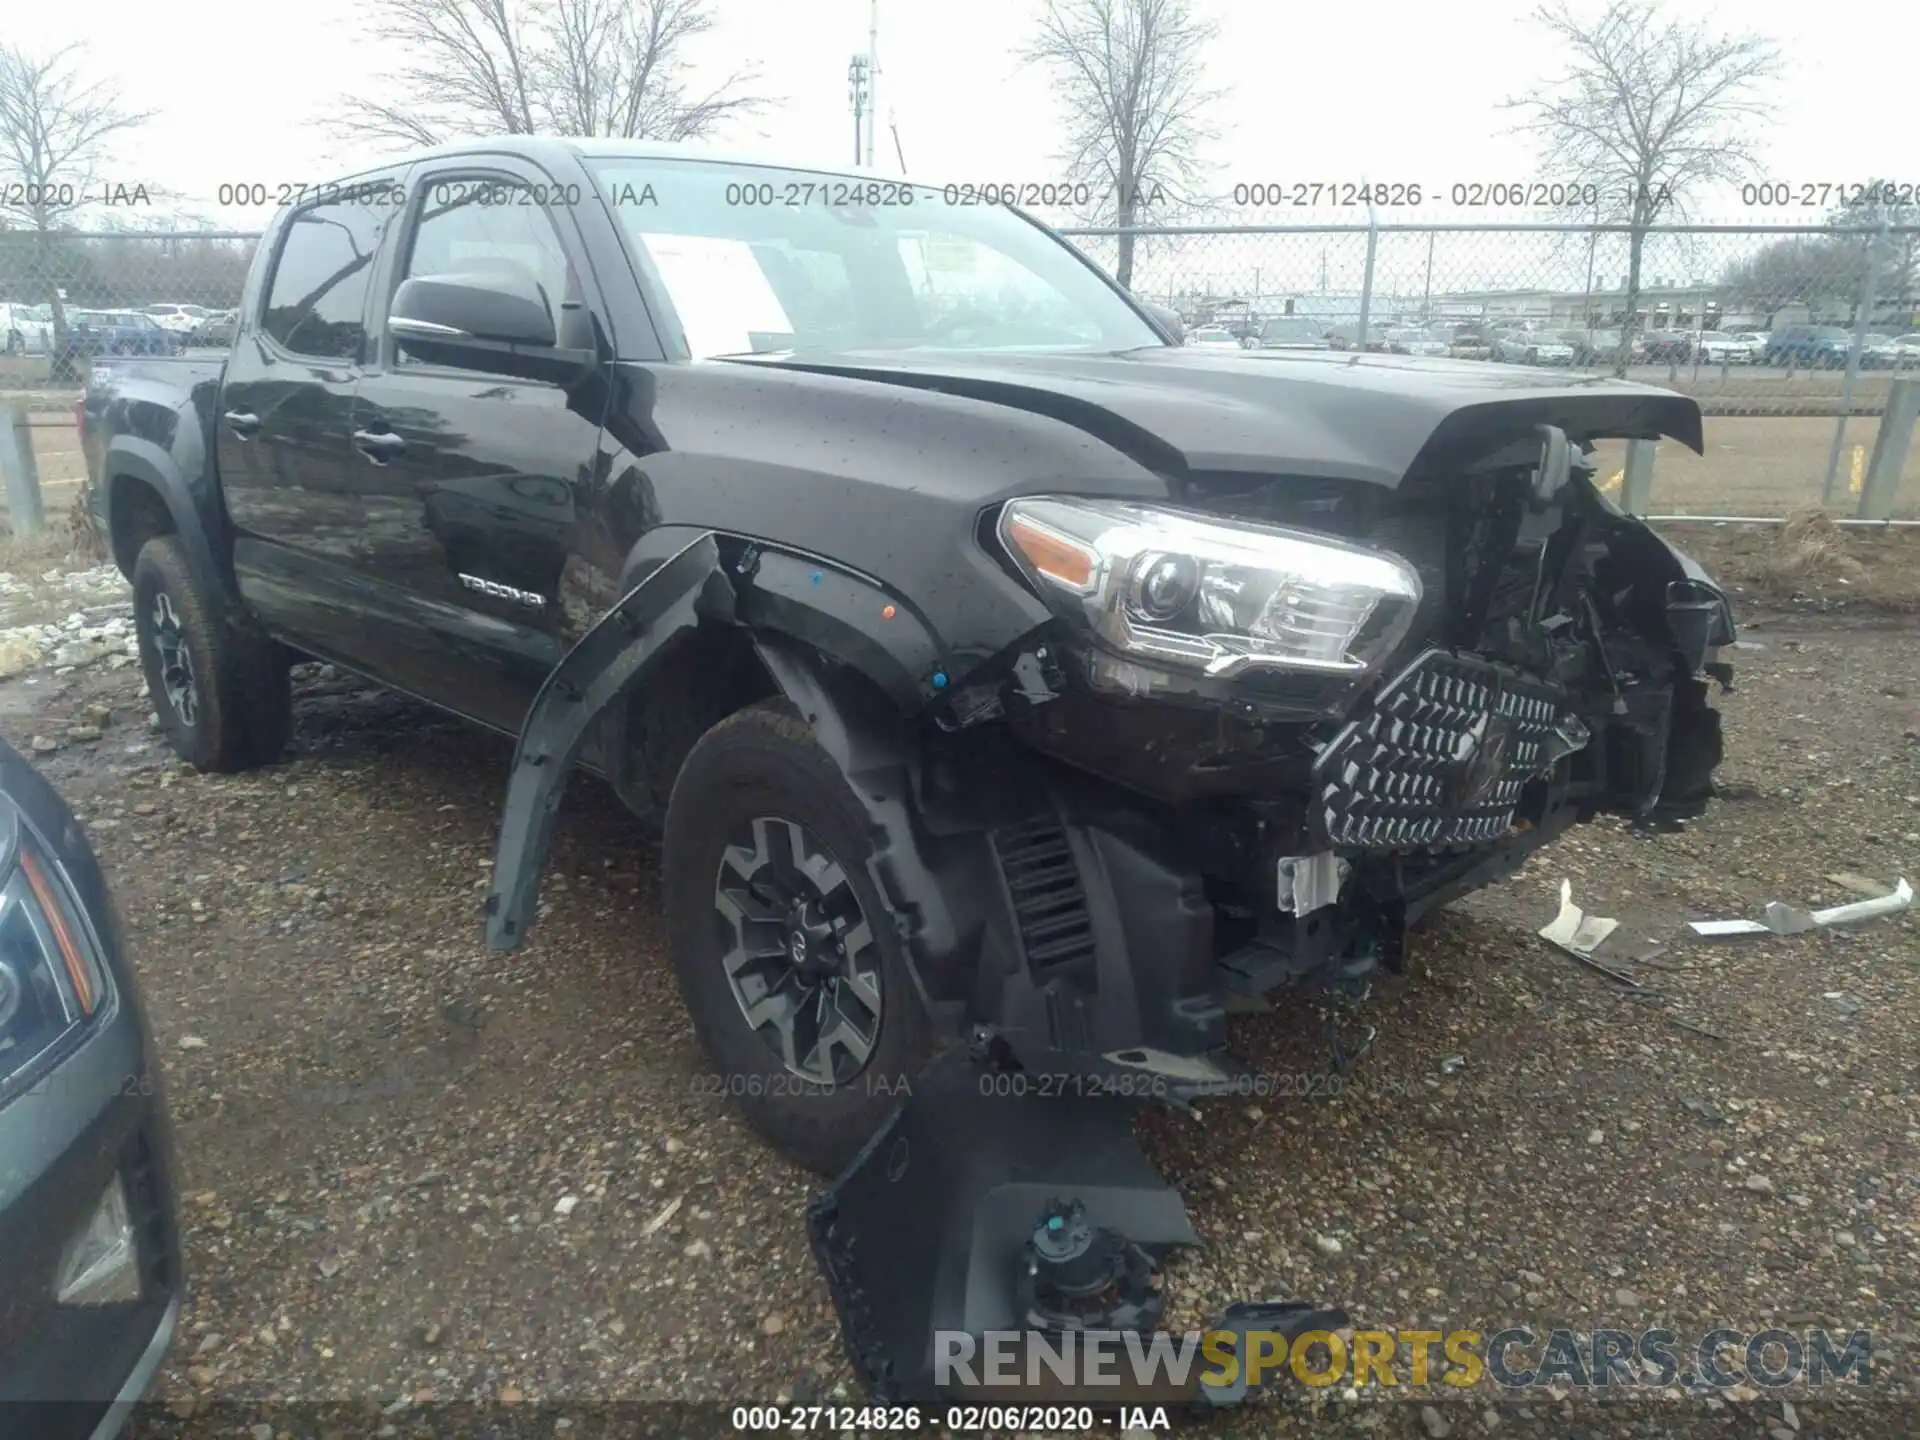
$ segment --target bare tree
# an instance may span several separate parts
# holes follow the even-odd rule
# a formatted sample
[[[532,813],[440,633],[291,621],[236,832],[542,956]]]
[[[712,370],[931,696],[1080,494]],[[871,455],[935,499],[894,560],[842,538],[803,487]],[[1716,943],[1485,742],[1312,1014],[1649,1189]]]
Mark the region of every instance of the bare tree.
[[[1814,314],[1827,315],[1857,298],[1869,260],[1866,249],[1843,235],[1782,236],[1724,267],[1721,283],[1735,306],[1766,312],[1770,328],[1778,312],[1790,306],[1807,306]]]
[[[1053,77],[1068,131],[1064,160],[1071,178],[1093,191],[1092,218],[1121,227],[1115,278],[1125,287],[1132,283],[1136,237],[1128,232],[1150,208],[1187,204],[1203,144],[1213,136],[1203,119],[1205,108],[1222,93],[1204,86],[1203,49],[1218,34],[1216,26],[1195,16],[1190,0],[1046,0],[1037,36],[1025,49],[1023,59],[1043,65]]]
[[[151,113],[127,111],[117,101],[118,86],[104,79],[88,83],[79,77],[83,48],[71,44],[39,58],[20,47],[0,47],[0,229],[21,229],[30,235],[31,258],[26,269],[53,309],[55,369],[64,369],[66,317],[60,294],[61,266],[57,262],[62,230],[72,230],[77,215],[100,199],[99,168],[110,159],[115,138],[149,120]]]
[[[1600,186],[1602,218],[1630,226],[1625,329],[1614,372],[1624,373],[1638,319],[1641,269],[1647,230],[1666,212],[1683,215],[1688,194],[1706,184],[1740,179],[1754,167],[1753,135],[1770,116],[1758,85],[1779,72],[1777,47],[1757,34],[1719,34],[1701,23],[1664,17],[1650,0],[1611,0],[1592,18],[1577,15],[1566,0],[1558,0],[1537,10],[1534,19],[1565,50],[1565,69],[1536,93],[1505,102],[1524,116],[1521,128],[1541,138],[1544,167]]]
[[[372,0],[372,29],[377,41],[410,57],[380,87],[393,101],[350,98],[334,128],[349,136],[417,146],[484,134],[548,134],[677,140],[706,136],[729,118],[759,109],[768,102],[750,91],[754,72],[734,72],[708,91],[696,92],[689,83],[691,45],[714,27],[708,0]]]
[[[1877,289],[1882,304],[1890,311],[1910,315],[1920,304],[1920,204],[1914,203],[1912,185],[1874,179],[1861,185],[1827,215],[1829,224],[1844,232],[1839,238],[1862,254],[1864,264],[1869,257],[1878,262]],[[1877,234],[1885,226],[1887,233]]]

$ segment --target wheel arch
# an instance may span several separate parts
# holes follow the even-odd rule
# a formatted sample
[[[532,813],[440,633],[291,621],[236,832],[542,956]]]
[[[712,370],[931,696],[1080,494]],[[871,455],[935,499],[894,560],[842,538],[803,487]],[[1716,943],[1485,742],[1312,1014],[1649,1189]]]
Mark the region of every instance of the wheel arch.
[[[141,547],[156,535],[175,534],[183,546],[196,583],[208,594],[231,599],[234,590],[214,550],[202,519],[170,456],[158,446],[132,435],[115,436],[102,460],[100,490],[105,532],[114,563],[129,579]]]

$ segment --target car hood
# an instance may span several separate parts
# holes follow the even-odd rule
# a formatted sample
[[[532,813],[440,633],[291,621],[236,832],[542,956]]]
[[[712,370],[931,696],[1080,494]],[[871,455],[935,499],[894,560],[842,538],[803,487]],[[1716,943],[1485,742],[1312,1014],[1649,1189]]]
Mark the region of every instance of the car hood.
[[[1152,347],[1123,352],[900,352],[778,353],[723,362],[814,372],[952,394],[1049,416],[1093,435],[1160,474],[1292,474],[1397,486],[1424,451],[1486,431],[1522,433],[1536,424],[1556,425],[1578,438],[1674,438],[1699,453],[1703,448],[1701,413],[1695,400],[1658,387],[1598,376],[1547,375],[1521,367],[1389,354],[1288,351],[1209,353],[1185,347]]]

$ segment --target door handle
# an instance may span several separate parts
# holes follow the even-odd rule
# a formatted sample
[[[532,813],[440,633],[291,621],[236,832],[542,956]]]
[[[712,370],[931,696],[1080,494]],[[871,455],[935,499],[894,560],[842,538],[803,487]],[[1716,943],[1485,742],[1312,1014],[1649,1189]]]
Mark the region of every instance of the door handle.
[[[242,439],[249,438],[259,430],[261,422],[258,416],[250,412],[238,411],[229,411],[224,414],[223,418],[235,434]]]
[[[402,436],[390,431],[377,432],[357,429],[352,436],[354,445],[373,463],[382,464],[405,449],[407,444]]]

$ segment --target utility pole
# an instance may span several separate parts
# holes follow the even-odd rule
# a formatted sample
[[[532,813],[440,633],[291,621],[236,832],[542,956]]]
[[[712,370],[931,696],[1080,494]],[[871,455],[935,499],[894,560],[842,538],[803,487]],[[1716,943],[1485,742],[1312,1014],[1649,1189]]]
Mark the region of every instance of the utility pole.
[[[866,60],[869,113],[877,119],[878,114],[877,91],[877,81],[879,70],[877,47],[879,0],[870,0],[870,18],[869,45]],[[878,128],[876,123],[870,123],[866,132],[864,162],[870,169],[874,163],[874,131]]]
[[[870,141],[870,133],[863,131],[863,122],[866,116],[870,90],[869,58],[856,53],[850,62],[848,71],[849,93],[854,123],[854,165],[859,166],[863,160],[863,140]]]
[[[1422,311],[1422,323],[1426,324],[1431,322],[1431,304],[1434,249],[1437,231],[1430,231],[1426,257],[1425,278]]]

